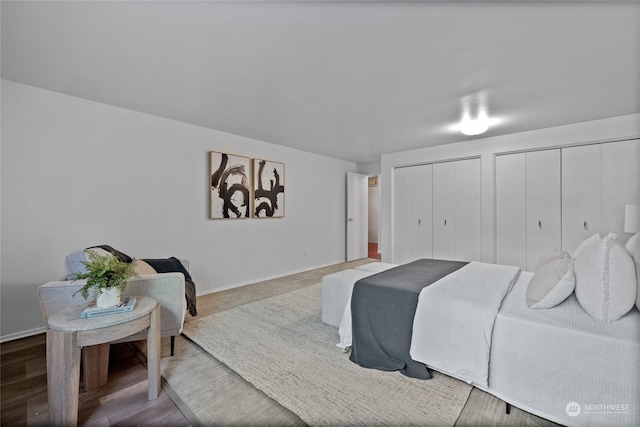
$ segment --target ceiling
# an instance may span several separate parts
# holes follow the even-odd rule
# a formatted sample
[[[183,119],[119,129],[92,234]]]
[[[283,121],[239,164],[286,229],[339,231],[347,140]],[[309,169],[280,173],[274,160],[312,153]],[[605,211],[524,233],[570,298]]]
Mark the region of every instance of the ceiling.
[[[480,138],[640,112],[640,2],[536,2],[514,1],[490,2],[446,2],[184,1],[75,1],[1,1],[1,77],[5,79],[100,102],[354,162],[376,162],[385,153],[473,139],[450,129],[461,118],[461,104],[466,97],[483,97],[491,116],[500,121]]]

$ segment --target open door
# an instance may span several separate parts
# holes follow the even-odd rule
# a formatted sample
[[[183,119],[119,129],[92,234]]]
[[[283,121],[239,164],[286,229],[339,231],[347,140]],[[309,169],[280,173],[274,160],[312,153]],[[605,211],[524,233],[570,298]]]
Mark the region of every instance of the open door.
[[[351,261],[368,257],[368,176],[363,174],[351,173],[347,173],[346,182],[346,261]]]

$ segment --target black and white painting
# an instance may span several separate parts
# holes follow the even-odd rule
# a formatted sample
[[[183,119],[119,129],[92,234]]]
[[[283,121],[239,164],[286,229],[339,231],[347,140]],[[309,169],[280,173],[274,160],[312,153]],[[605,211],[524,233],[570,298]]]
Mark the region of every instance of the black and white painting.
[[[214,219],[227,218],[248,218],[250,215],[250,182],[249,178],[250,164],[250,159],[246,157],[211,151],[210,156],[210,218]]]
[[[254,217],[259,218],[280,218],[284,217],[285,188],[284,164],[267,160],[253,159],[254,211]]]

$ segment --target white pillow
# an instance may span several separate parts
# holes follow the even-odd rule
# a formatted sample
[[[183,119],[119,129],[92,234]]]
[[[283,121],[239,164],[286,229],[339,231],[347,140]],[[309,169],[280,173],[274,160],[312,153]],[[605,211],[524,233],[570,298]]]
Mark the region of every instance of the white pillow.
[[[537,261],[534,270],[536,272],[543,266],[553,261],[561,259],[571,259],[571,258],[568,252],[556,249],[548,253],[543,254]]]
[[[640,232],[638,232],[628,240],[627,244],[625,245],[628,251],[631,255],[634,260],[636,268],[636,274],[638,286],[637,293],[636,306],[640,311]]]
[[[597,320],[608,321],[615,321],[627,313],[633,306],[636,301],[638,287],[634,261],[629,253],[621,243],[617,241],[617,236],[612,233],[603,239],[597,234],[584,241],[576,251],[574,268],[576,280],[575,292],[579,302],[585,311]]]
[[[554,307],[562,302],[573,293],[575,286],[575,277],[573,267],[574,261],[569,258],[559,258],[538,267],[527,287],[526,298],[527,305],[531,308],[536,309],[542,308],[543,309]]]
[[[629,253],[633,254],[636,249],[640,246],[640,232],[638,232],[632,236],[627,242],[625,246]]]
[[[640,245],[637,245],[633,254],[632,255],[633,258],[635,263],[636,268],[637,286],[638,284],[637,293],[636,306],[640,311]]]
[[[585,240],[578,246],[574,252],[573,259],[577,259],[581,252],[585,250],[588,247],[595,244],[597,242],[601,242],[602,239],[598,233],[596,233],[591,237]]]

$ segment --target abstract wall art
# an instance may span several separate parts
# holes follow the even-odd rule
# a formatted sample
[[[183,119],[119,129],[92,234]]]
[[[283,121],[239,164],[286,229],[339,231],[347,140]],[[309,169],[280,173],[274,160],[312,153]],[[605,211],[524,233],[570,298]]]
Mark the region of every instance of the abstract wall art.
[[[211,151],[209,152],[210,174],[210,218],[214,219],[227,218],[248,218],[250,215],[250,179],[249,175],[250,167],[250,159],[246,157]]]
[[[285,164],[266,160],[257,159],[253,159],[253,182],[254,194],[253,215],[257,218],[280,218],[284,217],[285,190]]]

